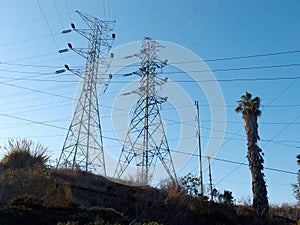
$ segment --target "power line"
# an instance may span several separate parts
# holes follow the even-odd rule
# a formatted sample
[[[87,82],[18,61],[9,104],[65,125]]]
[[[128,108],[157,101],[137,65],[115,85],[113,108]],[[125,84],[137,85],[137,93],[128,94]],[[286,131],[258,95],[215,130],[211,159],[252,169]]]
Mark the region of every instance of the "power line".
[[[3,116],[19,120],[28,122],[41,125],[50,127],[60,129],[67,130],[66,128],[50,124],[43,122],[27,119],[21,117],[13,116],[8,114],[2,113],[0,113],[1,116]]]
[[[291,145],[287,144],[281,143],[278,141],[266,140],[262,140],[260,141],[270,142],[283,145],[292,147],[296,147],[297,148],[298,146]],[[65,96],[58,95],[46,92],[39,90],[28,89],[31,91],[40,92],[45,94],[45,93],[47,94],[56,96],[65,98]],[[168,121],[172,122],[184,124],[182,121],[178,121],[170,120]],[[211,128],[205,127],[201,127],[204,129],[209,129]],[[287,124],[285,123],[274,123],[277,124]],[[227,132],[225,133],[232,134],[234,133]],[[67,98],[72,100],[74,99],[71,98]],[[286,123],[289,125],[292,123]],[[238,135],[242,137],[244,136],[242,135]],[[17,85],[13,85],[11,86],[15,86]],[[190,124],[188,123],[188,125],[192,125]],[[24,88],[26,89],[27,89],[29,88]],[[103,104],[102,107],[104,107]],[[16,86],[19,87],[21,86]],[[169,119],[164,119],[167,120]],[[25,87],[21,87],[23,88]],[[187,124],[186,122],[185,124]]]
[[[273,140],[269,139],[260,139],[261,142],[270,142],[274,144],[277,144],[290,147],[299,148],[299,146],[288,144],[285,143],[292,142],[290,141]],[[182,124],[191,126],[196,127],[196,125],[191,123],[195,121],[184,121],[186,122],[181,121],[177,121],[164,118],[164,120],[169,121],[173,124],[165,124],[168,126],[178,124]],[[222,139],[227,140],[234,140],[245,141],[244,135],[242,135],[230,132],[225,131],[225,133],[236,136],[244,137],[242,138],[222,138]],[[201,137],[209,139],[209,138],[216,139],[220,139],[220,138],[217,137],[205,136],[202,135]],[[210,128],[209,127],[201,126],[201,128],[208,130],[210,130]],[[109,118],[112,116],[102,116],[102,118]],[[113,132],[113,130],[107,130],[104,132]],[[274,123],[277,124],[291,124],[289,123]],[[194,138],[196,137],[188,137],[190,138],[185,138],[187,139]],[[213,122],[209,120],[207,120],[205,121],[208,122]],[[298,142],[292,141],[294,143],[300,143],[300,142]],[[237,123],[241,124],[243,122],[236,122]],[[177,138],[173,140],[178,140],[178,138]],[[227,121],[223,121],[221,122],[225,122]],[[104,105],[101,106],[104,107]],[[296,124],[300,124],[300,123],[298,123]],[[236,121],[231,121],[234,122]],[[217,131],[219,131],[218,129]],[[171,138],[170,140],[172,140]]]
[[[48,34],[47,35],[43,35],[39,36],[26,39],[16,41],[5,43],[1,43],[0,45],[1,47],[4,46],[12,45],[25,42],[34,41],[34,40],[46,38],[52,36]]]
[[[64,29],[63,21],[59,12],[56,2],[56,0],[53,1],[55,8],[55,9],[59,18],[59,20],[61,24],[62,29]]]
[[[48,28],[51,35],[56,46],[58,51],[60,50],[58,49],[60,49],[53,33],[49,23],[48,22],[47,18],[39,2],[39,0],[36,0],[37,3],[42,14]],[[61,53],[60,55],[65,65],[65,61]]]
[[[248,166],[248,164],[244,162],[241,162],[225,159],[213,157],[209,157],[212,159],[223,162],[234,164],[246,166]],[[269,167],[264,167],[264,169],[277,172],[285,173],[294,175],[298,175],[298,173],[296,172],[285,170]],[[199,155],[195,153],[189,153],[177,150],[171,150],[172,152],[184,154],[191,156],[199,157]],[[207,156],[202,156],[203,158],[207,158]]]
[[[29,64],[13,63],[5,62],[1,62],[1,64],[15,66],[27,67],[42,68],[48,68],[55,69],[59,68],[59,66],[55,66],[43,65],[35,65]]]
[[[222,69],[224,68],[208,70],[198,71],[201,72],[205,72],[209,71],[216,72],[221,72],[236,71],[245,70],[262,69],[269,69],[274,68],[291,67],[296,67],[300,66],[300,64],[298,63],[293,63],[291,64],[272,65],[256,66],[246,67],[232,68],[228,68]],[[193,72],[192,70],[191,72]]]
[[[291,54],[300,53],[300,50],[291,50],[289,51],[285,51],[269,53],[265,53],[249,55],[241,56],[236,56],[220,58],[210,59],[205,59],[202,61],[207,62],[223,61],[245,59],[252,58],[263,57],[279,55]],[[196,62],[200,62],[198,61],[184,61],[180,62],[171,63],[174,64],[191,63]]]
[[[34,56],[31,56],[18,59],[6,61],[4,62],[0,62],[3,63],[8,63],[22,61],[30,59],[39,58],[46,56],[53,55],[53,54],[57,54],[57,50],[56,52],[47,53]]]
[[[69,18],[69,19],[70,24],[72,20],[70,11],[69,7],[68,2],[69,1],[65,0],[65,3],[67,11]]]
[[[290,64],[270,65],[254,66],[248,67],[228,68],[207,69],[205,70],[187,71],[190,72],[220,72],[237,71],[244,70],[263,69],[279,68],[286,67],[296,67],[300,66],[300,63],[290,63]],[[268,56],[266,55],[286,54],[287,52],[292,53],[292,52],[296,53],[300,52],[300,50],[293,50],[295,51],[290,51],[274,53],[258,54],[259,55],[246,56],[230,57],[224,58],[205,60],[208,61],[214,61],[225,60],[234,59],[247,58],[261,55]],[[175,64],[179,64],[191,62],[202,62],[200,61],[180,61],[172,63],[171,64],[171,65]],[[182,71],[174,71],[170,72],[164,72],[164,74],[169,74],[182,73]],[[111,65],[111,67],[119,67],[123,69],[124,65]],[[125,67],[136,67],[136,65],[128,65]],[[115,74],[118,75],[126,75],[124,74]],[[33,56],[36,57],[40,57],[41,55],[39,56]],[[35,66],[33,65],[26,65],[29,66]],[[58,44],[57,47],[59,49]]]
[[[26,95],[30,95],[34,93],[35,92],[37,91],[29,90],[25,92],[13,92],[13,94],[9,94],[11,95],[5,97],[5,99],[18,97],[20,96],[24,97]],[[63,89],[70,88],[68,86],[64,85],[59,85],[61,86],[50,87],[46,89],[44,89],[48,91],[53,90]],[[43,97],[40,97],[39,98],[27,99],[23,99],[16,101],[12,102],[12,101],[9,102],[10,104],[22,102],[22,103],[29,102],[34,101],[32,100],[36,100]],[[20,88],[20,89],[24,89],[21,85]],[[48,96],[52,96],[51,94]],[[1,81],[0,83],[1,85]],[[37,92],[39,92],[38,90]],[[45,90],[44,92],[46,92]],[[45,98],[44,96],[43,99],[44,98]]]
[[[212,159],[223,162],[234,164],[246,166],[248,166],[248,164],[244,162],[241,162],[225,159],[213,157],[209,157]],[[294,175],[298,175],[298,173],[291,171],[279,169],[271,167],[264,167],[264,169],[277,172],[285,173]],[[170,149],[170,151],[175,152],[173,153],[178,153],[187,155],[197,157],[199,157],[199,154],[194,153],[190,153],[177,150]],[[108,137],[102,137],[112,140],[117,141],[122,143],[122,141],[116,138]],[[203,158],[207,158],[207,156],[202,156]]]
[[[55,73],[43,72],[38,72],[24,71],[12,70],[8,70],[0,69],[0,71],[5,72],[16,73],[20,73],[25,74],[23,73],[29,74],[44,75],[52,75]],[[25,78],[15,78],[21,80]]]
[[[54,106],[57,110],[60,107],[64,107],[68,105],[69,107],[69,104],[64,101],[63,103],[58,104],[57,102],[51,103],[47,103],[33,106],[29,106],[25,108],[23,107],[18,107],[24,110],[18,110],[17,112],[18,114],[22,114],[30,112],[33,112],[42,111],[50,108],[51,110],[53,107]],[[12,109],[15,110],[17,109]]]
[[[2,113],[0,113],[1,116],[3,116],[11,118],[36,124],[50,127],[64,130],[68,130],[66,128],[50,124],[46,122],[37,121],[23,118],[21,117],[13,116],[8,114]],[[213,157],[209,157],[218,161],[234,164],[241,165],[245,165],[247,166],[248,164],[244,162],[239,162],[231,160]],[[297,175],[298,173],[286,170],[279,169],[270,167],[265,167],[266,170],[290,174]],[[177,150],[171,150],[170,148],[170,151],[177,153],[186,154],[186,155],[199,157],[199,155],[194,153],[189,153]],[[103,138],[119,142],[119,143],[123,143],[122,140],[115,138],[104,136],[103,137]],[[205,158],[207,156],[201,156]]]
[[[248,70],[265,69],[279,68],[288,67],[296,67],[300,66],[300,63],[292,63],[290,64],[269,65],[257,66],[245,67],[229,68],[225,68],[209,69],[201,70],[185,71],[184,73],[192,73],[196,72],[200,73],[205,72],[226,72],[235,71]],[[163,73],[165,74],[180,74],[184,72],[181,71],[169,71],[165,72]],[[126,75],[124,74],[116,74],[119,75]]]
[[[300,147],[298,146],[282,143],[279,141],[273,140],[273,138],[271,139],[262,139],[259,141],[265,142],[269,142],[274,144],[278,144],[291,147],[298,148]],[[208,128],[210,127],[201,126],[201,129],[212,130],[214,130],[218,132],[223,132],[227,134],[233,135],[233,137],[235,136],[244,137],[244,135],[239,134],[231,132],[225,131],[214,129]],[[197,125],[193,124],[195,125],[189,123],[167,119],[165,118],[164,120],[172,122],[178,124],[178,123],[187,125],[195,127]],[[233,140],[245,140],[243,139],[239,139],[227,138],[229,139],[223,138],[224,139],[228,141]],[[297,119],[292,120],[294,121],[299,118],[299,116],[295,118]],[[292,125],[290,124],[292,123],[287,123],[288,126]],[[213,138],[212,137],[209,137],[209,138]],[[214,138],[216,138],[217,137],[213,137]]]
[[[0,79],[6,79],[12,81],[21,81],[19,80],[26,81],[31,81],[42,82],[46,82],[63,83],[78,83],[81,81],[76,81],[74,80],[70,81],[62,80],[46,79],[42,79],[30,78],[26,77],[20,78],[5,77],[1,76]],[[43,76],[46,74],[41,74],[39,75]],[[1,72],[1,68],[0,70]],[[51,75],[53,75],[52,73]]]
[[[1,84],[9,86],[16,87],[22,89],[31,91],[40,93],[56,97],[64,98],[69,100],[73,100],[75,99],[65,96],[61,95],[48,92],[46,92],[41,90],[29,88],[13,84],[6,83],[4,82],[0,82]]]
[[[296,80],[300,79],[300,76],[287,76],[283,77],[271,77],[251,78],[239,78],[225,79],[209,80],[210,79],[203,80],[172,80],[173,82],[182,83],[190,83],[203,82],[201,83],[208,82],[232,82],[251,81],[272,81],[291,80]],[[55,73],[51,72],[44,73],[42,72],[37,72],[13,70],[7,70],[1,69],[1,71],[6,72],[16,73],[29,74],[48,75],[52,75]],[[28,80],[35,81],[41,81],[60,82],[75,82],[73,81],[62,81],[50,79],[46,80],[30,79],[26,78]],[[126,84],[129,82],[125,81],[111,81],[111,84]],[[134,82],[138,83],[138,80]],[[21,80],[25,78],[20,78]],[[184,72],[179,72],[182,73]],[[117,74],[120,75],[122,74]]]
[[[292,50],[288,51],[285,51],[269,53],[265,53],[249,55],[241,56],[235,56],[220,58],[216,58],[199,60],[195,60],[179,61],[172,62],[169,64],[174,65],[179,64],[196,63],[207,62],[224,61],[228,61],[242,59],[255,58],[259,57],[263,57],[279,55],[291,54],[300,53],[300,50]],[[122,65],[112,65],[112,67],[118,67],[122,68],[124,66]],[[121,59],[123,59],[123,57],[115,57],[116,60],[120,58]],[[136,65],[129,65],[125,67],[131,67]]]
[[[65,135],[34,135],[32,136],[26,136],[10,137],[0,137],[1,140],[16,139],[22,139],[20,138],[24,139],[23,138],[27,139],[32,138],[50,138],[61,137]]]
[[[300,76],[288,76],[290,77],[284,76],[286,77],[270,77],[252,78],[241,78],[223,79],[212,79],[194,80],[172,80],[173,82],[182,83],[191,83],[200,82],[204,83],[205,82],[230,82],[253,81],[271,81],[290,80],[296,80],[300,79]],[[111,81],[111,83],[127,83],[129,82],[121,81]],[[114,74],[117,75],[127,75],[125,74]],[[169,72],[169,74],[173,73],[174,72]],[[185,73],[183,72],[177,72],[180,73]],[[192,72],[196,72],[198,71],[194,71]],[[199,70],[198,72],[200,72]]]
[[[276,96],[275,95],[275,99],[274,97],[271,102],[268,106],[268,107],[274,102],[285,92],[296,82],[294,80],[289,86],[282,91]],[[240,167],[240,165],[236,167],[222,178],[217,184],[219,184],[220,183],[234,172]],[[280,131],[279,132],[277,135],[273,136],[273,137],[270,141],[265,143],[263,146],[264,146],[269,143],[278,135],[290,125],[289,123],[287,126]],[[247,161],[245,160],[242,162],[244,163]],[[293,146],[297,148],[299,147],[295,146]],[[280,143],[283,145],[285,144]],[[296,119],[292,120],[295,121],[295,120]]]
[[[248,166],[248,164],[244,162],[241,162],[225,159],[213,157],[210,157],[210,158],[215,160],[224,162],[234,164]],[[291,171],[279,169],[271,167],[265,167],[264,169],[277,172],[285,173],[295,175],[299,174],[298,173]],[[194,153],[190,153],[177,150],[171,149],[169,150],[175,153],[178,153],[187,155],[197,157],[199,157],[199,154]],[[103,137],[112,140],[117,141],[122,143],[122,141],[116,138],[108,137]],[[205,158],[208,156],[203,156],[201,157]]]

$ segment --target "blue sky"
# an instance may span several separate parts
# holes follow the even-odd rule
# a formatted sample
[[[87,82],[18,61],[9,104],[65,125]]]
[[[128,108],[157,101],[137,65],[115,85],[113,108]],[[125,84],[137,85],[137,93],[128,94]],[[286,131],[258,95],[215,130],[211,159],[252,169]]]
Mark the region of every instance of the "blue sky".
[[[87,41],[74,33],[64,35],[60,32],[70,27],[70,23],[74,22],[79,28],[84,26],[80,18],[74,11],[78,10],[103,19],[116,20],[115,32],[117,37],[113,47],[121,46],[131,42],[140,41],[146,36],[159,40],[176,44],[193,52],[205,61],[207,65],[213,72],[223,93],[227,119],[218,123],[227,123],[222,146],[216,158],[246,163],[246,142],[241,115],[235,114],[234,109],[241,95],[248,91],[262,99],[262,115],[259,121],[260,145],[265,155],[265,167],[293,172],[298,170],[295,160],[300,148],[299,126],[300,122],[300,107],[299,78],[300,36],[300,3],[296,1],[202,1],[195,0],[187,1],[134,1],[100,0],[102,1],[52,0],[20,1],[14,0],[1,3],[0,24],[1,37],[0,43],[0,143],[3,147],[9,138],[29,138],[48,147],[53,160],[58,158],[72,115],[73,102],[80,79],[72,74],[55,75],[54,71],[62,68],[64,64],[83,68],[85,64],[84,59],[72,52],[61,55],[57,51],[66,47],[68,42],[81,47],[87,46]],[[212,164],[213,183],[218,190],[230,190],[238,201],[251,196],[251,176],[247,166],[216,160]],[[107,91],[100,98],[104,143],[111,155],[118,155],[121,147],[120,142],[110,140],[104,137],[114,137],[111,124],[111,107],[123,88],[134,79],[115,75]],[[296,182],[296,175],[272,170],[265,170],[266,179],[271,203],[295,202],[290,183]],[[176,82],[192,99],[200,102],[202,145],[205,150],[209,139],[219,138],[210,134],[211,118],[211,109],[205,94],[192,82]],[[173,105],[168,103],[161,108],[171,148],[176,148],[178,133],[171,130],[180,129],[182,124],[189,124],[193,130],[196,125],[194,118],[180,118],[177,111],[180,107],[186,109],[192,114],[196,111],[192,104]],[[179,69],[172,65],[164,70],[171,81],[193,81],[184,73],[173,73]],[[197,173],[197,157],[192,157],[179,172],[180,176],[188,172]],[[130,68],[121,69],[118,74],[130,72]],[[208,173],[204,171],[204,182],[208,184]],[[199,79],[205,79],[205,74],[199,73]],[[195,141],[193,134],[186,138]],[[223,59],[241,56],[241,59]],[[266,56],[245,57],[262,54]],[[179,58],[181,62],[189,60]],[[170,96],[177,94],[169,92]]]

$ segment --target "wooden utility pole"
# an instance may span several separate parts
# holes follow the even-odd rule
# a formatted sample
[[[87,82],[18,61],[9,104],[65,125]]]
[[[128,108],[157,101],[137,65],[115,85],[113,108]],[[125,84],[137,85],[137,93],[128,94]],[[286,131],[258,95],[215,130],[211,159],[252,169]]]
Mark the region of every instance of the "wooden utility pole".
[[[213,190],[212,179],[211,170],[210,157],[206,157],[208,158],[209,172],[209,177],[210,189],[211,201],[213,201]]]
[[[203,195],[203,182],[202,165],[202,160],[201,147],[200,130],[200,125],[199,108],[198,101],[195,101],[195,103],[197,114],[197,124],[198,128],[197,132],[198,144],[199,164],[199,168],[200,184],[200,195]]]

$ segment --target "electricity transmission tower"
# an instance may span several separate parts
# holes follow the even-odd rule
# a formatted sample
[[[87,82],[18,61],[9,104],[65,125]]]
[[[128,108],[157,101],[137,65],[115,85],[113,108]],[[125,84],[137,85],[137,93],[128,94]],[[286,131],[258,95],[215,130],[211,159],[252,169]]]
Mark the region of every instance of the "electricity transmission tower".
[[[176,175],[169,147],[161,116],[159,110],[159,105],[163,103],[167,100],[167,97],[159,97],[157,94],[156,86],[161,86],[167,82],[167,78],[161,78],[157,76],[157,69],[161,69],[167,64],[167,60],[163,62],[158,58],[157,53],[162,46],[157,42],[147,37],[143,40],[141,49],[139,53],[132,55],[138,57],[141,61],[141,66],[138,71],[126,75],[124,76],[137,75],[140,77],[140,86],[138,89],[126,94],[134,93],[139,96],[138,100],[135,106],[131,121],[129,127],[114,174],[114,177],[120,178],[132,161],[135,160],[135,166],[139,167],[138,180],[141,184],[147,184],[151,180],[157,159],[159,159],[171,179],[177,182]]]
[[[102,21],[97,18],[88,15],[77,11],[78,14],[90,29],[77,29],[73,23],[71,25],[72,29],[63,31],[62,33],[68,33],[73,30],[84,37],[88,40],[88,48],[75,48],[68,42],[69,49],[65,49],[58,51],[61,53],[72,50],[82,56],[86,59],[85,71],[82,75],[79,70],[73,70],[66,64],[65,69],[55,72],[60,73],[67,70],[72,72],[83,79],[80,95],[75,107],[72,120],[68,130],[58,162],[56,167],[61,167],[75,169],[79,169],[99,174],[106,175],[102,136],[100,121],[98,99],[98,91],[106,85],[111,76],[106,74],[108,68],[114,54],[109,54],[115,34],[111,33],[114,27],[115,21]]]

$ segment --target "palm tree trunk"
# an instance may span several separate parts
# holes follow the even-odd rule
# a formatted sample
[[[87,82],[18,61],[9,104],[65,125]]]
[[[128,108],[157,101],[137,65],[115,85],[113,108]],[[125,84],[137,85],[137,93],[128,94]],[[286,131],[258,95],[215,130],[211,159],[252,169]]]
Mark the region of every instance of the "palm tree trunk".
[[[252,180],[253,202],[253,206],[255,210],[257,215],[260,219],[264,219],[268,214],[269,206],[268,202],[266,184],[262,170],[264,169],[263,164],[264,160],[261,154],[262,150],[258,147],[256,143],[259,138],[258,133],[258,129],[257,116],[250,113],[243,115],[245,129],[247,137],[247,142],[248,150],[247,155],[249,166],[252,176]]]

